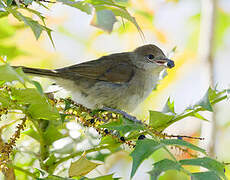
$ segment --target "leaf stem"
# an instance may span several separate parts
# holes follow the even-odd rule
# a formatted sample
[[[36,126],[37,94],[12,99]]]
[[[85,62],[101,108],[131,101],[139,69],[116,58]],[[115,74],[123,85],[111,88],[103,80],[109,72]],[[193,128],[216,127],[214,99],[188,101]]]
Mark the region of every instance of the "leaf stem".
[[[35,175],[29,171],[17,166],[13,165],[12,164],[13,169],[20,171],[31,177],[35,179],[37,178],[36,175]]]

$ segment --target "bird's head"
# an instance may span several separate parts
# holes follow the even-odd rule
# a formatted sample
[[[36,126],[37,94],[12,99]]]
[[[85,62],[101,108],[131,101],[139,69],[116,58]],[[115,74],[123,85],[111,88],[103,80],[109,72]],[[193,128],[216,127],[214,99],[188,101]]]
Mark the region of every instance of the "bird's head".
[[[133,56],[136,58],[133,58],[133,62],[137,67],[152,71],[152,70],[157,71],[159,70],[159,72],[166,68],[172,68],[175,66],[174,61],[171,60],[166,57],[160,48],[152,44],[147,44],[149,45],[146,45],[139,47],[133,51]]]

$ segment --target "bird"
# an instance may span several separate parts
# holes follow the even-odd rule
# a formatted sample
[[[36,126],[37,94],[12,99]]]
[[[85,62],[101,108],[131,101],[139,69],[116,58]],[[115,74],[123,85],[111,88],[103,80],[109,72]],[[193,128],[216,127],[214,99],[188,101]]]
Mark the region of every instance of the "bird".
[[[160,48],[153,44],[148,44],[136,48],[132,51],[126,52],[116,53],[104,56],[97,59],[57,69],[43,69],[20,66],[14,66],[17,67],[21,67],[24,73],[31,75],[39,76],[49,78],[55,81],[57,85],[61,86],[66,90],[70,92],[74,101],[90,109],[102,109],[120,113],[129,118],[133,118],[127,113],[132,113],[138,106],[142,102],[143,102],[156,87],[160,78],[160,73],[166,68],[173,68],[175,65],[173,60],[167,58]]]

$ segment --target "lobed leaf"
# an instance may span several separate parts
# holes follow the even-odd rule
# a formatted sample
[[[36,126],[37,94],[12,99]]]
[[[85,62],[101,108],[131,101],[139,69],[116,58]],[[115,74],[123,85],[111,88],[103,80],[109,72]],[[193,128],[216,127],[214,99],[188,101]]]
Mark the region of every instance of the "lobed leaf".
[[[23,21],[26,25],[30,27],[34,34],[37,40],[39,38],[43,30],[44,31],[45,31],[49,37],[49,38],[51,41],[54,47],[54,43],[53,40],[51,36],[51,32],[52,30],[48,28],[47,27],[40,24],[36,21],[29,17],[24,16],[23,14],[17,11],[16,10],[9,7],[5,9],[9,12],[12,13],[13,16],[20,21]],[[35,14],[40,17],[42,19],[43,19],[42,16],[38,13]],[[34,14],[36,12],[32,10],[31,10],[32,11],[33,11]]]
[[[178,162],[167,159],[163,159],[163,160],[157,162],[153,164],[153,169],[147,173],[151,174],[150,175],[150,179],[152,180],[156,180],[161,173],[169,170],[174,170],[181,171],[183,169],[180,164],[179,162],[178,164]]]
[[[172,115],[171,115],[156,111],[150,111],[150,120],[149,125],[154,129],[160,131],[166,128],[167,126],[168,128],[168,123],[176,116]]]
[[[215,160],[208,157],[202,157],[204,158],[188,159],[180,160],[179,162],[183,165],[185,165],[200,166],[206,168],[211,171],[215,173],[216,175],[221,177],[225,179],[226,179],[226,177],[224,173],[225,172],[224,165],[221,163]]]
[[[141,163],[147,158],[154,152],[163,146],[163,145],[158,142],[151,139],[146,139],[142,140],[138,140],[135,147],[134,151],[129,155],[132,156],[133,160],[132,166],[131,177],[132,178],[136,172]]]
[[[212,107],[211,102],[212,101],[216,98],[221,94],[223,93],[218,94],[216,90],[209,87],[210,88],[206,91],[205,95],[193,106],[200,106],[206,110],[213,112],[211,111],[213,111]]]
[[[199,102],[194,105],[196,106],[200,106],[204,108],[204,109],[212,112],[213,111],[209,98],[209,88],[203,97]]]

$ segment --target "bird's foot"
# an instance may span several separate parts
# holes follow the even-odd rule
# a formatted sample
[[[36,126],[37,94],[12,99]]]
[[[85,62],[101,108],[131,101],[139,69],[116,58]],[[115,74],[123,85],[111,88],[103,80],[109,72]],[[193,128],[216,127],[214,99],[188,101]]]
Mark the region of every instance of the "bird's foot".
[[[123,117],[124,117],[134,122],[134,123],[138,123],[143,124],[141,120],[139,120],[134,116],[130,115],[127,113],[121,110],[117,109],[110,108],[108,107],[103,107],[102,110],[109,111],[123,115]]]

